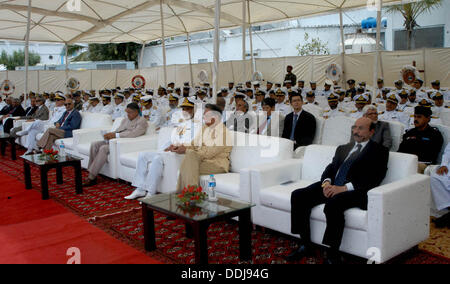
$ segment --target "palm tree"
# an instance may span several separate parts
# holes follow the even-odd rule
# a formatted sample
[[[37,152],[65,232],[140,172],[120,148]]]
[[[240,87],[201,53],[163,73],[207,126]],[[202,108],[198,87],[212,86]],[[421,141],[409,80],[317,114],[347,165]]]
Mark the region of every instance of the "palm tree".
[[[408,50],[412,50],[412,44],[414,40],[414,31],[416,27],[420,27],[416,20],[422,13],[429,12],[441,6],[442,4],[442,0],[419,0],[421,1],[410,2],[412,3],[393,5],[387,8],[387,13],[396,13],[398,12],[402,14],[405,20],[404,25],[407,32],[407,46]]]

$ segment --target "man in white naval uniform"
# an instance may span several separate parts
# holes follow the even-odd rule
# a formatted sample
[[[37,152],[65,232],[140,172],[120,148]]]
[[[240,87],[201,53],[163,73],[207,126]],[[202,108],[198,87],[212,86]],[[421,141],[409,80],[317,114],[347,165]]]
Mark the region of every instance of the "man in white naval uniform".
[[[64,106],[65,101],[65,97],[61,94],[57,94],[55,98],[55,106],[52,115],[48,121],[44,121],[38,120],[34,121],[29,127],[28,129],[23,129],[23,131],[17,132],[17,136],[23,136],[27,135],[26,143],[25,147],[27,148],[27,152],[24,154],[29,154],[35,150],[37,150],[37,141],[36,136],[41,133],[43,133],[48,129],[55,126],[53,125],[58,122],[66,111],[65,104]]]
[[[283,91],[285,90],[279,88],[275,91],[277,103],[275,107],[275,111],[278,112],[279,112],[284,116],[286,116],[292,112],[292,108],[286,99],[286,91]]]
[[[450,176],[449,172],[450,166],[450,143],[448,143],[445,150],[440,167],[436,171],[431,174],[431,188],[432,196],[434,203],[435,207],[438,211],[442,211],[450,208]],[[437,227],[442,227],[446,226],[450,229],[450,213],[448,213],[440,218],[434,221]]]
[[[100,104],[100,101],[98,97],[92,97],[94,98],[90,98],[90,105],[88,109],[87,110],[88,113],[101,113],[102,109],[102,104]]]
[[[333,93],[332,93],[327,98],[329,106],[326,108],[325,109],[323,115],[324,119],[327,119],[336,117],[340,116],[344,116],[347,114],[341,109],[339,109],[339,100],[338,96]]]
[[[103,98],[103,105],[102,109],[100,113],[109,115],[113,116],[112,115],[114,112],[114,107],[111,102],[111,96],[109,95],[104,95]]]
[[[161,125],[163,121],[161,113],[157,107],[153,105],[152,96],[145,96],[141,98],[141,103],[143,107],[142,114],[142,116],[152,123],[157,129],[160,125]]]
[[[164,168],[163,156],[165,151],[172,145],[180,145],[188,143],[194,139],[201,127],[200,122],[194,122],[194,104],[186,99],[184,103],[181,105],[183,109],[183,115],[189,119],[180,121],[178,124],[173,124],[172,127],[173,131],[171,136],[165,144],[156,152],[140,152],[138,159],[136,172],[133,181],[133,186],[137,188],[133,193],[124,199],[131,200],[145,197],[149,197],[155,194],[161,181]]]
[[[125,117],[126,113],[126,107],[124,103],[124,99],[125,97],[124,95],[119,93],[119,94],[116,95],[114,99],[115,103],[114,111],[113,112],[112,117],[113,121],[121,117]]]
[[[369,105],[369,96],[366,94],[359,94],[354,97],[354,99],[356,110],[351,111],[350,116],[352,118],[358,119],[363,117],[364,115],[363,109],[368,103]]]
[[[331,88],[333,84],[331,81],[327,80],[325,83],[324,88],[325,89],[319,92],[319,96],[321,96],[327,98],[328,98],[328,96],[332,93],[334,92],[331,89]]]
[[[400,111],[396,108],[398,107],[399,97],[394,93],[390,93],[387,99],[386,104],[386,111],[380,114],[379,116],[379,120],[386,121],[395,121],[399,122],[403,124],[407,127],[407,123],[409,123],[409,118],[408,114],[407,114],[402,111]]]

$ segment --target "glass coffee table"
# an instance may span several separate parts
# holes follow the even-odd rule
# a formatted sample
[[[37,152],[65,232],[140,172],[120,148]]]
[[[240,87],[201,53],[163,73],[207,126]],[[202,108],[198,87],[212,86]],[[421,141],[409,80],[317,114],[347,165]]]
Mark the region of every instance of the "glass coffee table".
[[[11,157],[14,162],[17,158],[16,157],[16,146],[15,139],[17,139],[13,137],[8,134],[4,133],[5,134],[0,134],[0,140],[1,144],[0,147],[1,155],[4,156],[5,156],[6,146],[7,148],[7,143],[11,144]]]
[[[41,183],[42,193],[42,200],[49,200],[48,176],[48,172],[52,169],[56,169],[57,177],[57,184],[63,184],[63,173],[62,169],[65,167],[73,167],[75,171],[75,186],[76,194],[83,194],[82,183],[82,177],[81,162],[83,159],[74,156],[68,155],[64,158],[60,158],[57,160],[51,161],[47,161],[40,158],[40,154],[33,155],[25,155],[20,157],[23,161],[24,165],[25,185],[27,190],[32,189],[31,174],[31,165],[39,168],[40,170]]]
[[[208,226],[214,223],[228,220],[234,217],[239,217],[240,259],[244,261],[248,261],[252,259],[251,234],[253,227],[251,220],[251,209],[254,205],[246,203],[233,201],[223,198],[219,198],[218,202],[213,202],[205,201],[199,205],[185,206],[180,205],[175,194],[161,194],[146,198],[139,199],[142,205],[142,210],[144,229],[145,250],[149,251],[153,251],[157,249],[155,235],[154,211],[158,212],[171,217],[183,220],[186,224],[186,233],[188,237],[193,237],[195,242],[195,260],[196,264],[208,264],[208,258],[207,235]]]

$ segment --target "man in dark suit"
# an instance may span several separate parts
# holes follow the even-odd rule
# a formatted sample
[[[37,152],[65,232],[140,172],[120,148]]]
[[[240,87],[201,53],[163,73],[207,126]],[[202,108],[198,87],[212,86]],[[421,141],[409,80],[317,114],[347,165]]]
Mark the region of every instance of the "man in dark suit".
[[[30,117],[28,112],[26,116],[20,118],[21,120],[25,120],[28,122],[32,122],[37,120],[44,121],[48,120],[49,118],[49,111],[47,107],[46,105],[45,107],[45,99],[42,97],[37,97],[35,100],[34,97],[31,101],[32,106],[34,105],[33,100],[37,101],[36,102],[36,110]],[[23,130],[22,126],[18,126],[18,127],[11,129],[10,135],[13,137],[18,137],[17,133]]]
[[[15,98],[13,99],[12,100],[12,105],[6,110],[4,115],[1,118],[1,123],[5,126],[7,122],[9,123],[13,123],[12,122],[8,122],[9,121],[7,120],[12,120],[12,117],[20,117],[25,115],[25,111],[21,105],[21,103],[20,99]],[[9,127],[8,131],[9,131],[11,127]]]
[[[37,99],[33,98],[31,100],[30,98],[31,106],[26,109],[25,112],[25,116],[17,117],[19,118],[10,119],[6,120],[4,124],[4,132],[6,133],[10,133],[12,128],[14,127],[14,122],[15,120],[31,118],[34,114],[38,108],[36,104],[36,100]]]
[[[289,139],[294,141],[294,148],[296,149],[301,146],[306,146],[311,145],[314,139],[316,132],[316,121],[315,117],[311,114],[307,112],[302,109],[303,105],[303,99],[301,95],[295,92],[294,92],[290,98],[290,103],[294,111],[285,117],[284,128],[282,138]]]
[[[46,150],[50,150],[53,146],[54,142],[59,139],[73,137],[72,131],[80,128],[82,119],[80,113],[74,109],[74,101],[71,99],[66,99],[65,105],[66,111],[61,118],[55,125],[56,128],[51,128],[46,131],[41,139],[37,142],[37,146]]]
[[[376,107],[372,105],[367,105],[363,110],[364,116],[372,120],[375,125],[375,132],[371,139],[373,141],[385,147],[390,150],[393,145],[393,139],[391,134],[390,127],[388,122],[378,120],[378,112]],[[352,134],[350,142],[354,143],[354,138]]]
[[[341,263],[341,257],[339,251],[345,226],[344,212],[349,209],[357,207],[367,211],[368,198],[367,192],[380,185],[386,175],[389,156],[389,150],[371,140],[375,130],[375,124],[368,118],[359,118],[353,128],[353,135],[356,142],[338,147],[332,162],[325,170],[320,181],[306,188],[293,191],[291,198],[291,221],[293,234],[300,234],[301,240],[300,247],[288,256],[289,261],[299,260],[311,253],[311,242],[310,221],[311,209],[318,205],[325,203],[324,211],[327,221],[327,226],[322,243],[328,246],[326,264]]]

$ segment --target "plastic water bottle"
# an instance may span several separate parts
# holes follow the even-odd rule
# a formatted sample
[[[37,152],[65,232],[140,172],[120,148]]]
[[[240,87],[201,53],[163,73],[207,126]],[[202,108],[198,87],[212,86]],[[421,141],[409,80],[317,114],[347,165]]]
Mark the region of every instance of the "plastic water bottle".
[[[61,141],[61,143],[59,147],[60,148],[59,155],[62,158],[66,158],[65,145],[63,141]]]
[[[208,182],[208,200],[211,202],[217,202],[218,200],[216,193],[216,180],[214,177],[214,175],[210,175],[210,178]]]

